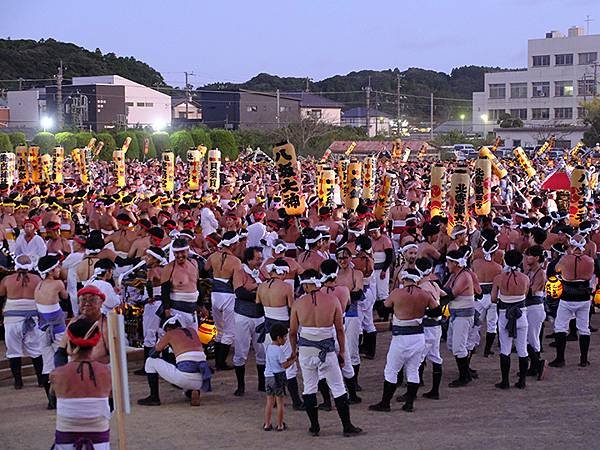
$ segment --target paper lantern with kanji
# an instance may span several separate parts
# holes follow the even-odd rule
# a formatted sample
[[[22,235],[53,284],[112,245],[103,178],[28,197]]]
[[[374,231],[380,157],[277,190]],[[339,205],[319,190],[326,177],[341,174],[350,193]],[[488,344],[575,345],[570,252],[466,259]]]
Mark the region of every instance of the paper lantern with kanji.
[[[570,191],[569,222],[573,226],[578,226],[580,222],[586,219],[587,213],[587,207],[586,203],[589,195],[589,181],[587,171],[585,167],[578,165],[573,170],[570,177],[571,186]]]
[[[532,165],[524,150],[520,147],[516,147],[513,151],[515,157],[519,163],[519,164],[526,174],[528,178],[533,178],[537,173],[535,169]]]
[[[498,159],[490,150],[488,147],[482,147],[479,151],[479,156],[487,158],[491,161],[492,165],[492,170],[495,175],[500,179],[501,179],[507,176],[508,172],[502,163]]]
[[[10,176],[9,160],[9,156],[12,153],[4,152],[0,154],[0,184],[11,185],[13,180],[9,180]]]
[[[334,200],[335,178],[335,171],[330,168],[324,168],[320,173],[318,183],[318,187],[319,207],[329,206],[328,207],[333,206]]]
[[[376,175],[376,171],[377,161],[376,157],[370,156],[364,157],[362,171],[363,177],[363,181],[362,198],[366,200],[373,200],[375,196]]]
[[[172,192],[174,189],[174,156],[173,152],[169,151],[162,152],[162,190],[166,192]]]
[[[221,157],[221,153],[218,149],[208,150],[208,165],[207,186],[208,190],[215,192],[219,190],[220,184],[220,177]]]
[[[474,174],[474,187],[475,209],[476,214],[480,216],[490,215],[491,209],[491,187],[492,165],[490,160],[486,158],[478,158],[475,163]]]
[[[63,183],[63,178],[64,178],[63,174],[64,158],[65,153],[63,147],[55,147],[52,152],[53,181],[55,183]]]
[[[349,163],[347,172],[346,181],[347,187],[346,185],[347,194],[345,203],[345,207],[350,211],[354,211],[358,206],[361,193],[362,175],[362,166],[360,162],[354,160]]]
[[[52,166],[52,158],[50,154],[44,154],[39,158],[41,170],[40,172],[41,178],[41,182],[46,183],[50,183],[53,181]]]
[[[440,163],[437,163],[431,167],[431,185],[430,189],[431,203],[431,217],[439,216],[443,216],[445,211],[446,184],[445,175],[445,169],[444,165]]]
[[[29,149],[29,163],[31,170],[31,181],[36,184],[40,184],[42,180],[41,169],[39,158],[39,147],[35,146],[31,146]]]
[[[17,163],[18,181],[21,183],[29,183],[29,165],[28,148],[25,146],[16,146]]]
[[[383,178],[377,197],[376,205],[373,212],[377,220],[382,220],[386,219],[390,209],[391,209],[392,199],[393,201],[392,195],[393,185],[396,175],[387,172]]]
[[[201,159],[201,154],[199,150],[195,149],[192,149],[187,151],[188,173],[188,186],[189,190],[193,191],[197,191],[199,189],[200,185]]]
[[[119,187],[123,187],[126,185],[126,181],[125,152],[121,150],[114,150],[113,153],[113,162],[114,176],[116,180],[116,185]]]
[[[277,169],[282,200],[286,213],[291,216],[295,216],[303,214],[306,208],[306,203],[302,193],[300,172],[294,146],[289,143],[281,143],[273,148],[274,161]]]
[[[448,204],[448,233],[450,234],[454,226],[461,224],[461,225],[465,225],[469,218],[469,212],[468,205],[470,190],[470,178],[468,168],[457,168],[451,176],[451,181],[450,196]]]

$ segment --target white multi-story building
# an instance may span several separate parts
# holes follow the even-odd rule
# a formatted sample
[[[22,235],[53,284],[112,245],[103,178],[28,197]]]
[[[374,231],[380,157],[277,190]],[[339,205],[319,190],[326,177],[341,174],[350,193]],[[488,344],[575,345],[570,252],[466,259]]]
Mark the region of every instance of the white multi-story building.
[[[526,70],[508,71],[485,74],[485,91],[473,93],[473,131],[484,135],[494,130],[501,138],[505,135],[514,142],[506,142],[506,146],[517,145],[535,145],[553,133],[564,146],[572,145],[582,137],[585,110],[581,106],[581,102],[592,99],[596,95],[598,78],[598,54],[600,50],[600,35],[586,35],[581,27],[571,27],[566,37],[557,31],[548,32],[544,39],[532,39],[528,41],[528,58]],[[503,113],[522,119],[524,123],[523,129],[498,129],[498,120]]]

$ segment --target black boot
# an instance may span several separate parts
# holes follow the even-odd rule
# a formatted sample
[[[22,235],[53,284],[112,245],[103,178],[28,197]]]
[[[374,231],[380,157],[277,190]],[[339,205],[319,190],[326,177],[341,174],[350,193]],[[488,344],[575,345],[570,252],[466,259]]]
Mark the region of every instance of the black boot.
[[[19,390],[23,388],[22,373],[21,369],[22,367],[22,360],[20,356],[15,358],[8,358],[11,372],[14,378],[14,389]]]
[[[317,398],[316,394],[303,394],[304,403],[306,410],[310,423],[309,433],[314,436],[318,436],[320,431],[320,427],[318,419],[318,415]]]
[[[469,351],[467,357],[467,374],[468,372],[469,379],[478,379],[478,374],[477,370],[473,369],[470,364],[473,353],[472,351]]]
[[[555,333],[556,347],[556,359],[549,363],[550,366],[555,368],[564,367],[565,363],[564,355],[565,353],[567,337],[566,333],[563,332],[559,333]]]
[[[567,341],[577,341],[578,338],[577,333],[576,321],[575,319],[571,319],[569,323],[569,332],[567,336]]]
[[[494,355],[494,353],[491,349],[495,339],[496,335],[496,333],[491,333],[487,332],[486,335],[484,353],[483,357],[489,357],[490,355]]]
[[[468,357],[458,358],[460,357],[455,357],[459,373],[459,378],[449,383],[449,387],[453,388],[465,386],[471,381],[471,377],[469,373],[468,361]]]
[[[433,363],[432,380],[432,388],[430,391],[423,394],[423,397],[438,400],[439,398],[439,387],[441,382],[442,374],[442,365],[440,364]]]
[[[145,368],[145,363],[150,353],[153,349],[153,347],[145,347],[143,348],[144,354],[144,363],[142,367],[141,368],[134,371],[134,375],[144,376],[146,375]]]
[[[501,375],[502,379],[500,383],[496,383],[495,386],[500,389],[509,389],[510,386],[509,381],[510,363],[511,365],[510,356],[508,355],[500,354],[500,361]]]
[[[402,406],[402,410],[408,412],[414,412],[414,401],[416,397],[419,386],[419,383],[413,383],[407,382],[407,396],[405,404]]]
[[[47,409],[52,410],[56,409],[56,396],[52,393],[50,392],[50,388],[49,375],[47,374],[42,374],[41,379],[48,401]]]
[[[265,378],[264,373],[265,369],[265,365],[261,365],[257,364],[258,386],[258,391],[261,392],[265,392]]]
[[[364,356],[366,359],[373,360],[375,357],[376,349],[377,331],[374,332],[366,333],[365,338],[365,352]]]
[[[325,378],[318,381],[318,389],[323,397],[323,403],[318,405],[318,409],[325,411],[331,411],[332,409],[330,391]]]
[[[297,378],[295,377],[287,380],[287,388],[293,403],[293,410],[300,411],[306,409],[299,395],[299,391]]]
[[[45,387],[45,384],[42,372],[43,370],[43,358],[41,355],[35,358],[32,358],[32,363],[34,367],[35,372],[38,384],[38,387]]]
[[[234,367],[237,380],[237,388],[235,392],[234,393],[235,396],[243,396],[245,392],[245,365],[241,365],[243,366],[236,366]]]
[[[347,396],[348,395],[344,394],[334,399],[337,411],[342,423],[343,427],[343,435],[346,437],[350,437],[362,433],[362,429],[354,426],[351,422],[350,417],[350,412],[348,400]]]
[[[579,366],[582,367],[586,367],[590,365],[588,358],[588,353],[590,342],[590,335],[580,335],[579,338],[580,357],[580,361]]]
[[[529,357],[529,367],[527,371],[527,376],[537,376],[538,374],[540,361],[539,360],[539,353],[534,350],[532,346],[528,345],[527,344],[527,348]]]
[[[540,332],[539,338],[540,346],[540,353],[544,351],[543,348],[543,347],[544,328],[545,328],[544,322],[542,322]]]
[[[348,392],[348,398],[349,404],[357,404],[362,402],[361,398],[357,396],[356,391],[355,376],[351,377],[353,378],[346,378],[344,379]]]
[[[545,373],[547,362],[545,359],[541,359],[541,355],[540,352],[537,352],[538,368],[537,375],[537,379],[538,381],[543,380]]]
[[[389,383],[388,381],[384,381],[384,384],[382,398],[380,402],[376,404],[369,406],[369,410],[375,411],[386,412],[390,412],[390,402],[393,396],[396,389],[396,383]]]
[[[404,372],[403,368],[399,370],[397,377],[397,381],[396,385],[397,387],[401,387],[403,385],[404,381]]]
[[[137,404],[147,406],[158,406],[161,404],[159,396],[159,380],[158,373],[148,373],[147,378],[150,390],[150,395],[143,399],[138,400]]]
[[[356,365],[353,365],[355,376],[356,392],[360,392],[362,391],[362,387],[359,385],[358,378],[359,373],[360,369],[360,364]]]
[[[227,344],[219,343],[215,343],[218,344],[219,351],[219,360],[215,362],[216,366],[216,370],[221,371],[226,371],[234,369],[236,367],[227,365],[227,359],[231,346]],[[217,344],[215,346],[215,351],[216,353]],[[215,358],[216,360],[216,355]]]
[[[517,383],[515,383],[515,387],[519,388],[520,389],[525,389],[526,385],[527,368],[528,368],[529,361],[528,357],[519,357],[519,379]]]
[[[423,361],[419,367],[419,384],[420,386],[424,386],[424,384],[423,375],[425,367],[425,361]]]

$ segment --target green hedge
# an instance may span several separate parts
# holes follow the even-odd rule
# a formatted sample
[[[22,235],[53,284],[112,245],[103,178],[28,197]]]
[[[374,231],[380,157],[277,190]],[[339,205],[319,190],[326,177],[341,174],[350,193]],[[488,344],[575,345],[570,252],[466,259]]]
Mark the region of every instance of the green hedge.
[[[49,153],[53,148],[57,146],[56,138],[53,133],[47,132],[38,132],[34,137],[32,141],[32,145],[40,147],[40,154]]]
[[[116,147],[116,142],[113,136],[108,132],[102,132],[98,133],[96,137],[99,144],[100,141],[104,143],[104,145],[100,153],[99,158],[105,161],[112,161],[112,154]]]
[[[27,141],[25,133],[21,132],[12,132],[14,133],[10,133],[9,137],[11,142],[14,148],[15,147],[21,145],[26,145]]]
[[[156,151],[158,157],[161,153],[169,148],[170,144],[169,134],[166,132],[154,132],[152,135],[152,140],[154,144]]]
[[[78,148],[82,148],[88,145],[89,141],[94,137],[93,133],[89,132],[79,132],[75,134],[77,141],[76,145]]]
[[[77,139],[76,135],[70,132],[60,132],[55,134],[56,141],[58,145],[62,146],[68,155],[73,149],[77,147]]]
[[[185,160],[187,153],[189,149],[194,147],[194,142],[189,132],[184,130],[180,130],[175,132],[170,135],[170,147],[173,152],[178,155]]]
[[[122,131],[117,133],[116,138],[116,144],[118,148],[121,148],[126,138],[127,137],[131,137],[131,141],[128,150],[126,154],[126,159],[130,160],[137,159],[141,159],[142,155],[142,150],[139,146],[135,131]]]
[[[0,133],[0,152],[12,152],[13,150],[13,145],[8,134],[4,133]]]
[[[212,143],[209,131],[204,128],[197,127],[190,130],[190,134],[193,140],[194,146],[203,145],[210,149],[212,148]]]
[[[236,140],[232,132],[227,130],[217,129],[213,129],[210,133],[213,148],[218,148],[221,152],[221,156],[223,160],[227,157],[231,160],[236,159],[239,153]]]

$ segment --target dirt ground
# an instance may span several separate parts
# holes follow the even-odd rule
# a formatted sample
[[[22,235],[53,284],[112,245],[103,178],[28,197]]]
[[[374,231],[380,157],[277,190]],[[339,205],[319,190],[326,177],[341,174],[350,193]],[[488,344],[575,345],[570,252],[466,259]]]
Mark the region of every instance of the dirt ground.
[[[447,448],[524,448],[528,449],[579,448],[597,448],[596,423],[595,418],[600,406],[600,399],[597,394],[596,377],[600,366],[599,335],[593,333],[590,354],[591,366],[585,369],[578,367],[578,344],[570,341],[567,348],[567,367],[560,369],[550,369],[545,380],[539,382],[528,379],[527,390],[499,391],[493,386],[499,379],[499,354],[484,359],[479,352],[474,357],[471,365],[479,370],[479,379],[466,388],[449,389],[446,384],[457,376],[455,362],[444,347],[444,373],[441,392],[443,399],[436,401],[418,398],[413,414],[403,412],[394,400],[391,413],[368,412],[367,406],[380,400],[387,346],[391,336],[389,332],[379,334],[377,358],[373,361],[363,361],[360,373],[363,404],[351,406],[352,421],[366,431],[365,435],[353,438],[343,438],[337,412],[320,412],[321,436],[315,438],[307,435],[308,421],[305,413],[286,409],[286,421],[290,429],[285,432],[265,432],[261,429],[265,395],[256,391],[256,373],[253,366],[248,365],[246,395],[242,398],[234,397],[235,377],[233,371],[216,373],[213,379],[213,391],[202,396],[202,407],[192,408],[183,399],[183,393],[164,382],[160,383],[162,407],[140,407],[135,400],[146,396],[148,390],[145,378],[130,374],[131,414],[126,419],[127,449],[145,449],[221,448],[243,449],[272,447],[293,449],[320,448],[399,448],[418,449]],[[25,389],[18,391],[7,385],[0,387],[0,449],[49,449],[52,443],[55,419],[54,412],[45,410],[45,393],[30,380]],[[516,382],[517,358],[513,355],[510,382]],[[425,388],[420,389],[419,396],[430,384],[432,370],[429,366],[425,372]],[[546,340],[544,358],[553,359],[554,352]],[[111,432],[113,445],[116,449],[116,427],[113,420]],[[600,325],[600,319],[594,316],[595,326]]]

